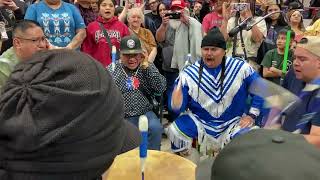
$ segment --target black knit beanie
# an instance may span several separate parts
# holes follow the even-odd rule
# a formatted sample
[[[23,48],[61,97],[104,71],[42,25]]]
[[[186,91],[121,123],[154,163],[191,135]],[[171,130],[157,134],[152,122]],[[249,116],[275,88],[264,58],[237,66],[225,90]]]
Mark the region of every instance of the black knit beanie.
[[[220,31],[218,27],[213,27],[203,39],[201,44],[201,48],[207,46],[212,46],[221,48],[225,50],[226,50],[226,42],[223,35]]]

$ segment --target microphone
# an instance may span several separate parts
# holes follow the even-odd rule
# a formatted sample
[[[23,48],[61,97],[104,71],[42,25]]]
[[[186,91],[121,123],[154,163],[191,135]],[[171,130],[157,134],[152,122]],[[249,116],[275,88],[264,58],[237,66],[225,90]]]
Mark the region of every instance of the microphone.
[[[235,37],[233,36],[237,35],[238,32],[246,28],[247,27],[247,23],[251,21],[252,19],[252,17],[250,17],[248,18],[243,21],[238,25],[229,31],[228,35],[230,36],[228,37]]]
[[[139,148],[140,154],[140,161],[142,177],[142,180],[144,180],[144,175],[145,163],[147,156],[148,138],[148,120],[146,116],[145,115],[141,115],[139,118],[139,129],[141,133],[141,143]]]

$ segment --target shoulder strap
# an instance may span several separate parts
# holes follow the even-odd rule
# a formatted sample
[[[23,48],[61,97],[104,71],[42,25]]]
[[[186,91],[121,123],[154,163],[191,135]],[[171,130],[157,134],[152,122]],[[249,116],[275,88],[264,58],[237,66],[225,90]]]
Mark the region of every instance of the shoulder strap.
[[[103,24],[99,22],[100,29],[103,33],[105,38],[106,38],[107,41],[110,49],[110,53],[112,49],[112,46],[110,38],[107,31],[103,26]]]

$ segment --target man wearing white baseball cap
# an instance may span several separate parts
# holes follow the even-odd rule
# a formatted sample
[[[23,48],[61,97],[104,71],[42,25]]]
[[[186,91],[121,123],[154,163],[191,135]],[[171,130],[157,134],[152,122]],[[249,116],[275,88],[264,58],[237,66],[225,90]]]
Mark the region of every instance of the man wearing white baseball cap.
[[[300,94],[301,103],[297,103],[295,111],[291,113],[286,114],[286,120],[284,121],[282,126],[284,130],[304,134],[308,142],[315,145],[320,148],[320,39],[315,36],[307,36],[301,40],[296,49],[294,53],[295,58],[293,64],[295,74],[298,79],[302,80],[307,83],[305,87]]]

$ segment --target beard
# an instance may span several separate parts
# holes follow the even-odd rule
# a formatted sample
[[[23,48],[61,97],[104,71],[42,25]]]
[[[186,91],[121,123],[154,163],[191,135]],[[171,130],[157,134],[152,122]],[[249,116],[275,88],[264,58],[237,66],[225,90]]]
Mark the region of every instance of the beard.
[[[169,22],[170,27],[174,29],[174,30],[178,29],[182,22],[179,20],[170,19]]]

